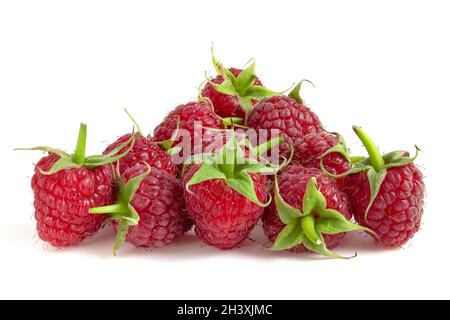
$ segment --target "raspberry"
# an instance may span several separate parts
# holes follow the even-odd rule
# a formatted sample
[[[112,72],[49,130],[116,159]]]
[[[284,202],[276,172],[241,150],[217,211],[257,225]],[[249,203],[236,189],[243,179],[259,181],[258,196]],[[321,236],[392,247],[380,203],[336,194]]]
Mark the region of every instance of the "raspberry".
[[[301,139],[308,134],[319,132],[322,126],[316,114],[303,104],[301,100],[293,98],[292,92],[290,96],[273,96],[262,100],[254,106],[250,114],[247,122],[248,126],[256,130],[267,130],[278,129],[285,141],[280,145],[280,154],[285,157],[289,157],[290,151],[295,142]],[[269,131],[268,133],[269,139],[274,138]],[[299,85],[293,90],[300,90]]]
[[[127,170],[124,174],[120,183],[118,200],[114,205],[94,208],[89,211],[93,214],[111,214],[117,234],[117,238],[114,247],[114,253],[124,241],[130,242],[137,247],[152,248],[158,248],[173,242],[191,228],[192,224],[186,212],[180,180],[167,172],[139,164]]]
[[[37,147],[26,150],[38,150],[47,151],[49,155],[41,159],[36,165],[31,184],[34,194],[34,204],[38,235],[44,241],[56,247],[65,247],[75,245],[95,233],[101,228],[107,217],[106,215],[93,216],[89,214],[89,209],[96,206],[103,206],[111,204],[115,200],[114,187],[114,175],[112,163],[125,156],[129,149],[119,155],[115,150],[104,156],[85,156],[87,128],[85,124],[81,124],[75,153],[70,155],[60,150],[47,147]],[[123,147],[127,145],[133,146],[135,138],[133,134],[129,140],[124,142]]]
[[[208,81],[205,85],[202,91],[202,96],[209,99],[212,103],[214,107],[215,112],[220,116],[225,118],[230,117],[234,117],[245,118],[245,113],[241,104],[239,97],[232,95],[228,95],[217,91]],[[219,75],[212,79],[211,78],[211,82],[217,84],[223,84],[224,78],[220,75]],[[243,70],[235,68],[230,68],[229,71],[237,78],[242,71]],[[257,78],[254,79],[254,85],[263,86],[262,82]],[[252,106],[258,101],[256,100],[252,100]]]
[[[232,189],[224,180],[218,179],[213,179],[189,187],[192,193],[185,191],[184,193],[188,210],[195,223],[195,230],[198,237],[207,244],[214,246],[220,249],[231,249],[238,245],[247,238],[250,233],[263,213],[264,208]],[[257,198],[262,202],[266,201],[267,194],[265,188],[266,176],[256,175],[251,175],[252,180]],[[185,176],[184,181],[185,186],[198,170],[200,166],[192,166]]]
[[[385,246],[396,248],[401,246],[408,242],[419,229],[423,212],[425,189],[422,173],[413,162],[416,157],[410,159],[408,153],[404,151],[396,151],[381,156],[373,142],[360,127],[353,127],[356,133],[363,143],[369,154],[369,158],[356,165],[349,173],[345,180],[345,188],[350,200],[357,223],[372,229],[377,235],[376,239]]]
[[[213,136],[208,134],[208,128],[217,129],[222,129],[224,128],[220,117],[215,113],[209,104],[201,102],[191,102],[183,105],[180,105],[167,115],[161,124],[158,125],[154,131],[154,135],[153,140],[158,141],[163,141],[171,139],[173,133],[177,130],[177,125],[181,129],[186,130],[189,135],[191,151],[190,154],[181,154],[182,159],[185,159],[195,153],[202,153],[201,149],[207,147],[213,140]],[[181,142],[186,137],[178,136],[174,142],[175,145]],[[195,141],[201,141],[202,145],[196,145]],[[199,125],[199,127],[196,131],[195,124]]]
[[[104,165],[91,170],[82,167],[78,168],[61,170],[51,175],[44,174],[40,171],[48,171],[61,157],[53,154],[41,159],[37,164],[32,179],[32,187],[35,197],[34,204],[38,235],[44,241],[56,247],[63,247],[75,245],[98,231],[102,226],[107,216],[93,216],[88,213],[91,207],[107,205],[114,201],[113,184],[113,171],[111,165]]]
[[[136,164],[144,162],[157,169],[165,171],[172,175],[176,175],[176,168],[170,155],[156,142],[137,133],[134,145],[128,153],[128,154],[119,160],[119,171],[121,175],[130,168],[136,165]],[[119,138],[105,149],[104,154],[107,154],[122,145],[127,141],[129,141],[131,134],[125,134]],[[129,148],[129,145],[125,145],[119,153],[125,152],[125,150]]]
[[[306,168],[299,165],[293,165],[282,171],[278,180],[279,192],[282,199],[289,205],[295,208],[302,208],[304,205],[304,197],[311,179],[315,178],[318,189],[326,201],[326,209],[331,209],[340,213],[345,219],[350,220],[351,216],[349,199],[345,193],[341,191],[335,181],[324,174],[318,169],[314,168]],[[263,217],[263,223],[264,231],[271,242],[275,242],[280,233],[286,225],[280,218],[279,209],[273,200],[267,211]],[[341,232],[333,234],[324,234],[323,238],[327,249],[332,249],[338,246],[346,234]],[[289,248],[292,252],[310,252],[311,248],[306,247],[303,243]],[[313,211],[312,214],[316,219],[320,219],[320,212]]]

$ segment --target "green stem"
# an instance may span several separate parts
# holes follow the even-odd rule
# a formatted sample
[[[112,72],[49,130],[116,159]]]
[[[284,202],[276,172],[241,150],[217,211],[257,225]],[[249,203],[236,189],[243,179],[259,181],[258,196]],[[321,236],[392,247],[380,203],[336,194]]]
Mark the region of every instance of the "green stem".
[[[89,211],[89,213],[94,214],[115,214],[126,213],[130,212],[128,206],[121,203],[100,207],[92,208]]]
[[[134,124],[136,128],[138,133],[142,135],[142,132],[140,127],[138,123],[137,122],[125,107],[124,109],[125,113],[128,115],[133,124]]]
[[[83,165],[85,160],[86,145],[87,137],[87,128],[86,124],[81,123],[80,125],[77,143],[76,147],[75,152],[72,159],[74,163],[78,164],[79,165]]]
[[[310,215],[305,216],[300,219],[301,226],[305,234],[309,240],[318,245],[322,244],[321,240],[317,234],[315,228],[315,221],[314,216],[310,214]]]
[[[374,169],[378,172],[382,171],[385,167],[385,163],[375,144],[369,136],[363,131],[361,127],[355,126],[353,126],[353,129],[356,134],[364,145],[367,151],[370,158],[371,163]]]

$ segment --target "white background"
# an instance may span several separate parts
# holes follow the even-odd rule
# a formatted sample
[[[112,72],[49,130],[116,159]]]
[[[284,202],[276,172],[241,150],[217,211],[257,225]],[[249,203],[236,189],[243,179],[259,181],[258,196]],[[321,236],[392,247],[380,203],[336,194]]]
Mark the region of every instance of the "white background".
[[[448,33],[450,29],[449,1],[161,1],[2,1],[0,5],[0,93],[1,129],[0,292],[0,298],[262,298],[270,299],[345,298],[450,298],[448,235],[449,214],[448,127],[450,56]],[[257,58],[257,71],[264,83],[275,90],[283,90],[303,77],[312,80],[317,88],[304,87],[303,96],[329,130],[339,130],[357,154],[363,150],[350,129],[352,124],[362,124],[384,151],[399,149],[412,150],[415,143],[424,150],[417,161],[425,173],[428,193],[422,230],[405,248],[393,251],[376,248],[371,240],[358,235],[351,235],[337,251],[343,254],[359,253],[358,257],[349,261],[324,260],[315,256],[267,252],[248,240],[237,250],[223,252],[204,246],[189,234],[180,243],[152,252],[135,249],[126,243],[116,258],[111,255],[112,231],[106,230],[75,248],[55,251],[36,239],[30,183],[33,165],[41,156],[38,152],[14,152],[13,148],[46,144],[70,150],[74,147],[79,121],[89,123],[89,153],[98,153],[118,136],[130,131],[131,125],[121,109],[127,106],[147,131],[152,130],[172,107],[193,100],[206,71],[212,72],[209,48],[215,42],[216,54],[227,66],[242,66],[252,57]],[[260,232],[256,231],[255,239],[265,241]]]

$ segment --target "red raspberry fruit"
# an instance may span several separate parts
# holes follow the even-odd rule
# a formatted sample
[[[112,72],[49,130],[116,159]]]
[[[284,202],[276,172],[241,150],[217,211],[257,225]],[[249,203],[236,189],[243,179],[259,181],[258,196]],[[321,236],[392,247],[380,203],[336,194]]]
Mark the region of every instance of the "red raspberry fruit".
[[[305,167],[320,168],[320,162],[322,155],[323,155],[332,148],[340,144],[339,138],[332,134],[321,131],[320,132],[308,134],[300,140],[295,141],[294,146],[294,152],[293,161]],[[324,168],[329,172],[333,174],[341,174],[348,171],[351,167],[350,162],[341,153],[335,152],[330,152],[322,158]]]
[[[324,169],[330,173],[337,175],[347,172],[352,167],[348,157],[344,156],[347,152],[345,144],[335,135],[320,130],[319,132],[306,135],[303,139],[295,141],[294,148],[293,163],[303,165],[302,166],[321,169],[321,160]],[[343,188],[345,179],[343,178],[337,180],[339,185]]]
[[[257,103],[250,113],[247,124],[250,127],[256,130],[265,130],[278,129],[284,141],[280,146],[280,155],[288,158],[291,148],[297,140],[301,140],[307,134],[319,132],[322,126],[316,114],[304,105],[299,95],[299,91],[302,83],[301,81],[294,89],[289,96],[274,96],[264,99]],[[269,139],[274,138],[269,131],[268,133]]]
[[[189,136],[179,135],[174,139],[174,146],[181,142],[190,143],[191,149],[190,154],[181,154],[183,160],[195,153],[202,153],[201,149],[207,147],[213,140],[211,135],[208,135],[208,128],[217,129],[223,129],[224,127],[221,119],[213,110],[209,104],[201,102],[192,102],[182,105],[180,105],[167,115],[161,124],[158,125],[154,131],[154,135],[153,140],[158,141],[163,141],[171,139],[174,132],[176,132],[178,128],[186,131]],[[190,141],[182,141],[186,138],[190,139]],[[198,141],[202,144],[196,143],[194,142]]]
[[[330,249],[337,247],[345,236],[345,232],[356,230],[368,230],[351,223],[350,203],[346,194],[340,190],[334,179],[328,177],[317,168],[306,168],[299,165],[293,165],[282,171],[275,183],[273,200],[266,213],[263,217],[263,223],[264,231],[270,241],[274,243],[273,250],[290,250],[294,252],[306,252],[313,251],[329,257],[340,257],[330,251]]]
[[[238,96],[222,93],[213,87],[213,85],[209,82],[205,84],[205,85],[201,93],[203,97],[208,98],[212,103],[214,107],[215,112],[220,116],[226,118],[230,117],[245,118],[245,113],[241,103]],[[219,85],[224,83],[224,76],[219,75],[214,78],[210,80],[213,84]],[[228,68],[229,72],[236,78],[241,74],[243,70],[235,68]],[[254,85],[263,87],[263,85],[259,79],[255,77]],[[251,102],[253,106],[257,101],[253,99]]]
[[[111,214],[117,234],[114,250],[114,254],[125,240],[133,244],[137,247],[150,248],[157,248],[172,243],[190,229],[192,225],[185,208],[181,183],[177,178],[167,172],[144,165],[139,164],[132,167],[125,172],[120,183],[118,201],[112,205],[90,209],[90,214]]]
[[[264,88],[261,82],[255,75],[255,62],[253,59],[248,67],[243,70],[235,68],[224,68],[221,63],[217,61],[212,51],[213,64],[218,75],[206,83],[201,93],[203,97],[209,99],[213,104],[215,112],[222,117],[227,118],[232,118],[236,117],[244,119],[255,103],[259,100],[277,94],[277,93]]]
[[[86,137],[86,125],[82,124],[80,130],[76,151],[74,155],[69,155],[62,151],[46,147],[37,147],[31,149],[47,151],[50,155],[41,159],[35,167],[35,172],[32,178],[32,187],[34,194],[35,217],[37,222],[37,231],[40,238],[56,247],[65,247],[75,245],[98,231],[102,226],[107,217],[106,215],[94,216],[90,215],[88,210],[92,207],[112,204],[115,198],[113,187],[114,181],[113,166],[110,164],[124,156],[126,152],[122,155],[111,153],[102,157],[100,156],[85,157]],[[135,137],[131,137],[125,144],[133,143]]]
[[[265,187],[266,177],[259,173],[268,172],[269,168],[257,162],[255,158],[249,158],[237,143],[235,136],[223,146],[211,160],[200,165],[191,166],[183,180],[185,201],[188,211],[194,221],[196,234],[203,242],[221,249],[230,249],[235,247],[245,240],[263,213],[267,195]]]
[[[133,147],[119,162],[119,172],[122,174],[137,164],[144,162],[157,169],[165,171],[172,175],[176,175],[176,168],[169,153],[158,143],[149,138],[143,136],[139,132],[136,136],[136,140]],[[130,139],[131,134],[125,134],[105,149],[104,154],[109,153],[123,144]],[[126,146],[119,151],[120,154],[130,147]]]
[[[378,235],[377,240],[385,246],[396,248],[401,246],[408,242],[419,229],[423,212],[425,189],[422,173],[413,162],[416,157],[410,159],[408,153],[404,151],[396,151],[381,156],[373,142],[359,127],[354,127],[355,132],[364,144],[369,154],[369,158],[356,165],[345,179],[346,191],[350,199],[355,217],[358,223],[372,229]]]
[[[124,157],[120,159],[119,166],[119,174],[122,174],[130,168],[140,163],[145,163],[157,169],[165,171],[173,175],[177,174],[176,168],[169,153],[173,141],[168,140],[159,142],[155,142],[149,137],[145,137],[142,132],[138,123],[126,109],[124,110],[131,120],[137,130],[133,147],[132,148],[124,142],[128,141],[133,134],[125,134],[119,138],[105,149],[104,154],[106,154],[115,151],[121,154],[126,151],[128,152]]]
[[[188,210],[195,223],[195,230],[198,237],[207,244],[222,249],[230,249],[235,247],[245,240],[263,213],[264,209],[262,206],[250,200],[230,187],[223,179],[213,179],[190,187],[192,194],[186,191],[185,196]],[[266,177],[254,174],[251,178],[256,195],[260,202],[265,202],[267,198],[265,187]],[[192,166],[187,173],[184,180],[184,186],[198,171],[200,166]]]

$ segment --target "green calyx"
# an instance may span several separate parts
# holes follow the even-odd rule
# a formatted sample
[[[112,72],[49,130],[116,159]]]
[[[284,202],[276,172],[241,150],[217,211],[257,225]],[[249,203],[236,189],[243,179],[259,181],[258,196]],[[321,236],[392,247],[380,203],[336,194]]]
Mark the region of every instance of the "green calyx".
[[[292,206],[285,202],[280,194],[277,178],[275,175],[274,198],[280,220],[286,225],[279,234],[271,249],[277,251],[290,249],[301,244],[312,251],[331,258],[345,258],[334,253],[327,248],[323,235],[328,234],[329,235],[359,230],[374,233],[369,229],[355,224],[349,221],[339,212],[332,209],[328,209],[326,200],[318,188],[316,179],[313,176],[309,181],[303,199],[303,205],[301,209]]]
[[[290,97],[299,103],[299,104],[304,105],[304,100],[301,98],[300,93],[301,87],[304,81],[310,84],[314,87],[316,86],[310,81],[306,79],[303,79],[295,86],[289,94],[288,96]]]
[[[255,61],[253,58],[237,77],[233,75],[231,71],[226,68],[218,61],[214,55],[213,48],[211,48],[212,58],[213,64],[217,74],[223,78],[223,82],[220,84],[213,83],[209,78],[208,81],[219,93],[238,97],[241,104],[241,108],[247,116],[252,108],[252,101],[259,100],[275,95],[281,94],[281,92],[272,91],[262,86],[256,85],[255,82],[257,78],[255,74]]]
[[[119,146],[106,155],[97,155],[85,156],[87,139],[87,125],[82,123],[80,126],[75,152],[71,155],[61,150],[45,146],[39,146],[31,148],[21,148],[15,150],[38,150],[58,155],[61,158],[47,171],[41,171],[42,174],[49,175],[53,174],[61,170],[72,168],[77,168],[84,167],[90,170],[100,166],[117,162],[122,158],[127,155],[134,145],[136,136],[134,132],[130,137],[129,140]],[[129,146],[125,152],[120,153],[128,144]]]
[[[321,161],[321,168],[326,174],[334,178],[341,178],[353,174],[361,172],[366,172],[371,192],[369,203],[364,214],[367,220],[367,215],[373,203],[379,192],[387,173],[390,168],[405,166],[414,162],[417,157],[420,150],[417,146],[415,146],[416,152],[414,157],[410,157],[409,151],[394,151],[382,155],[373,141],[364,131],[360,126],[353,126],[354,131],[364,146],[368,153],[368,157],[350,157],[347,150],[341,154],[346,154],[347,159],[349,159],[352,164],[352,168],[346,172],[339,175],[334,175],[326,171],[322,162],[324,156],[331,152],[339,152],[339,146],[337,150],[333,151],[333,148],[323,155]]]
[[[115,255],[117,251],[123,243],[125,241],[129,228],[138,224],[140,220],[140,217],[138,213],[131,203],[137,191],[145,177],[150,173],[151,169],[147,164],[147,170],[141,174],[131,179],[127,183],[119,182],[119,188],[117,200],[115,204],[107,206],[92,208],[89,211],[90,214],[107,214],[111,215],[112,219],[119,221],[119,228],[113,248],[113,254]]]
[[[276,173],[284,164],[277,166],[267,163],[260,155],[265,151],[277,145],[284,140],[280,137],[272,140],[265,144],[253,148],[247,138],[239,141],[232,130],[232,136],[220,150],[214,154],[211,153],[207,154],[195,155],[186,161],[189,163],[195,163],[201,161],[201,164],[199,168],[186,185],[186,190],[191,193],[190,187],[205,181],[217,179],[223,180],[228,186],[248,199],[260,206],[265,207],[271,202],[263,203],[257,197],[251,174],[261,174],[272,175]],[[252,156],[247,157],[244,152],[244,148],[248,148]]]

